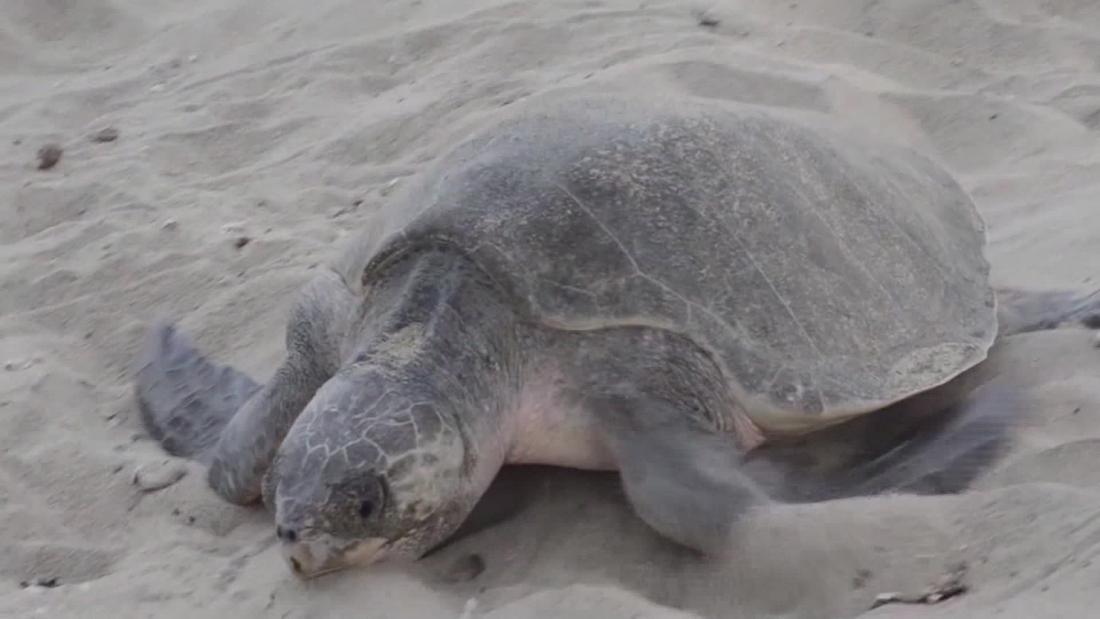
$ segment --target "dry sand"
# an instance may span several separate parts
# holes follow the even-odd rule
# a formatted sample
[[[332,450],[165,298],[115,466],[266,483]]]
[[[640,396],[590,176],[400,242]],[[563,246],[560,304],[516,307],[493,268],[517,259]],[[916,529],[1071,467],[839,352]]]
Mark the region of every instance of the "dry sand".
[[[146,321],[159,314],[177,315],[208,351],[262,377],[278,359],[288,294],[410,176],[461,135],[470,121],[532,94],[588,81],[822,111],[917,145],[948,165],[973,194],[988,222],[994,275],[999,284],[1089,288],[1100,279],[1100,33],[1100,5],[1092,0],[753,0],[697,4],[653,1],[506,2],[315,0],[3,0],[0,10],[0,357],[0,566],[0,615],[14,617],[460,617],[921,617],[1092,617],[1100,601],[1100,356],[1084,330],[1035,334],[1010,340],[996,358],[1025,381],[1033,411],[1011,455],[973,491],[956,497],[883,497],[777,509],[744,525],[734,564],[703,564],[655,539],[626,509],[613,479],[557,470],[536,477],[533,503],[516,519],[463,541],[428,561],[298,583],[280,563],[267,514],[225,505],[204,487],[201,469],[169,458],[141,434],[131,397],[128,366]],[[867,612],[878,592],[918,593],[958,563],[966,564],[967,593],[933,606],[889,605]],[[451,564],[480,554],[486,570],[469,582],[450,582]],[[145,479],[187,473],[177,484],[147,494],[131,483],[139,466]],[[38,148],[52,141],[63,147],[62,159],[50,170],[36,170]],[[56,579],[55,587],[20,587],[34,579]]]

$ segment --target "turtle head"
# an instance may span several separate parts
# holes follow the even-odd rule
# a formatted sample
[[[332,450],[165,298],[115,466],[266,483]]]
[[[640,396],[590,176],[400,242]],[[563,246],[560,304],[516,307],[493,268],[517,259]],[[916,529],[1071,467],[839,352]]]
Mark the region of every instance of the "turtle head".
[[[449,415],[436,400],[413,381],[396,381],[380,371],[342,372],[321,388],[284,439],[270,473],[268,501],[275,515],[276,531],[292,571],[303,579],[357,565],[367,565],[383,558],[416,559],[446,539],[464,521],[484,489],[470,481],[471,460],[455,415]]]

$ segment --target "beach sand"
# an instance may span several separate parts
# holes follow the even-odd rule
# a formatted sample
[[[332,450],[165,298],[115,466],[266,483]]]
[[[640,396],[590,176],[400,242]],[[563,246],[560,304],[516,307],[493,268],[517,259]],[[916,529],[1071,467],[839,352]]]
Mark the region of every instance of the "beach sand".
[[[613,477],[554,469],[528,473],[529,502],[518,516],[412,565],[383,565],[303,583],[294,579],[279,557],[268,514],[223,503],[205,486],[202,467],[168,457],[141,430],[132,396],[131,362],[150,319],[172,316],[214,357],[264,379],[282,354],[283,321],[293,292],[406,181],[493,111],[552,89],[580,86],[648,89],[822,112],[916,146],[948,167],[972,194],[987,222],[994,281],[1000,285],[1091,290],[1100,279],[1100,5],[1090,0],[824,0],[713,2],[560,2],[292,0],[6,0],[0,13],[0,386],[0,617],[270,617],[469,618],[632,617],[815,618],[1086,617],[1100,604],[1100,351],[1087,330],[1061,330],[1010,338],[992,361],[1017,376],[1029,399],[1029,413],[1005,459],[962,496],[887,496],[778,508],[756,514],[738,530],[736,553],[726,562],[701,561],[661,541],[631,514]],[[965,593],[933,605],[889,604],[870,610],[879,593],[918,594],[955,569],[964,569]],[[60,161],[41,171],[37,152],[51,142],[61,147]],[[146,492],[132,482],[141,478],[179,482]]]

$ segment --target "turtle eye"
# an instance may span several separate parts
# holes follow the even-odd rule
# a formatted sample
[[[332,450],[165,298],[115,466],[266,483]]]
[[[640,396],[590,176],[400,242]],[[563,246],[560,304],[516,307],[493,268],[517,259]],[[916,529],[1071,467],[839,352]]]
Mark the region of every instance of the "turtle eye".
[[[358,507],[358,512],[361,518],[368,519],[373,515],[375,508],[375,503],[367,498],[366,500],[361,501]]]
[[[357,514],[362,520],[366,521],[379,514],[385,505],[387,494],[385,480],[377,475],[371,474],[364,476],[357,475],[352,478],[335,485],[335,490],[339,495],[343,495],[347,502],[343,504],[350,514]]]

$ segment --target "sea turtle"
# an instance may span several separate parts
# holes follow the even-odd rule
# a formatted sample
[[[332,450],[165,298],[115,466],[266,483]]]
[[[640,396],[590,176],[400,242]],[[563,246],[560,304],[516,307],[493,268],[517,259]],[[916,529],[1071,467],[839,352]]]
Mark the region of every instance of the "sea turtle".
[[[235,369],[209,361],[168,321],[151,327],[137,371],[135,390],[145,425],[168,452],[208,463],[208,482],[226,501],[267,504],[292,571],[305,578],[387,556],[417,558],[453,535],[505,463],[535,463],[618,472],[635,512],[660,535],[702,553],[716,550],[746,510],[773,500],[808,500],[919,485],[992,445],[1012,408],[992,393],[945,408],[953,413],[914,430],[910,415],[880,410],[956,380],[985,359],[997,335],[1073,323],[1096,313],[1097,299],[1069,292],[995,291],[988,280],[984,225],[969,197],[943,168],[909,148],[835,128],[819,116],[702,99],[571,92],[534,98],[476,131],[439,159],[370,224],[368,231],[305,285],[288,318],[285,359],[262,386]],[[768,444],[872,418],[846,461],[829,476],[798,464],[798,448],[769,455]]]

